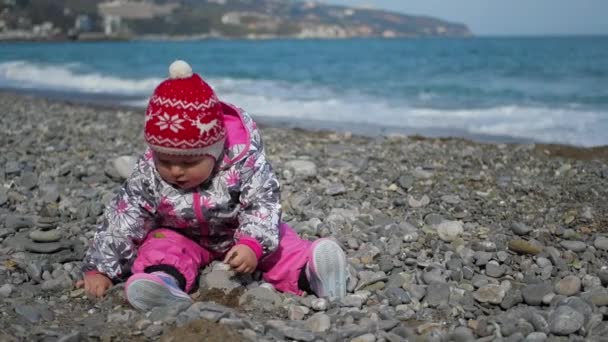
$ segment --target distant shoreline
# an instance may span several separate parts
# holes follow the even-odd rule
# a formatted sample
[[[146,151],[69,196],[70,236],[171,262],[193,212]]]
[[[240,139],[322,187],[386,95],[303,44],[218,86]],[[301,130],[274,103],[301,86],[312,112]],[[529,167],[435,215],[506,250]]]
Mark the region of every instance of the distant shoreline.
[[[422,39],[426,40],[443,39],[461,39],[465,40],[472,39],[535,39],[558,38],[608,38],[608,34],[561,34],[539,35],[509,35],[492,34],[488,35],[454,36],[411,36],[393,37],[371,36],[349,37],[305,37],[289,36],[247,37],[211,36],[201,35],[179,36],[153,35],[126,37],[108,37],[108,36],[79,39],[75,39],[67,37],[45,37],[21,38],[4,38],[0,37],[0,42],[21,43],[60,43],[71,42],[75,43],[94,42],[126,42],[149,41],[169,42],[192,41],[209,41],[213,40],[226,41],[260,41],[283,40],[303,41],[312,40],[415,40]]]

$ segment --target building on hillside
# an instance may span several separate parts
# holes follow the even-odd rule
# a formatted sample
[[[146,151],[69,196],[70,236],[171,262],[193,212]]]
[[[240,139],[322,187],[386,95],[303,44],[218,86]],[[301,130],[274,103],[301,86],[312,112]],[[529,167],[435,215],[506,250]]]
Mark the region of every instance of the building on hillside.
[[[92,31],[93,27],[93,24],[91,19],[89,15],[78,15],[75,20],[74,27],[77,33],[78,32],[88,32]]]
[[[115,35],[120,33],[123,29],[123,19],[151,19],[155,17],[168,15],[172,13],[175,9],[179,7],[179,3],[156,4],[152,2],[142,1],[135,2],[126,0],[115,0],[113,1],[105,2],[98,4],[98,11],[103,21],[104,31],[106,35]]]

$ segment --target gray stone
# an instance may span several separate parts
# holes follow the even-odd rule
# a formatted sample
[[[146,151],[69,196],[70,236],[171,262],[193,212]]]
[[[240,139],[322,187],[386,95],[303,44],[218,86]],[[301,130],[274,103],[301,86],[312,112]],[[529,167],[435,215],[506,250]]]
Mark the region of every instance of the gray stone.
[[[442,216],[438,214],[432,213],[430,213],[424,217],[424,223],[430,226],[436,226],[438,225],[446,219]]]
[[[430,203],[430,199],[427,195],[423,195],[419,200],[410,195],[407,200],[408,201],[408,205],[412,208],[420,208],[425,207]]]
[[[555,293],[566,296],[571,296],[575,295],[579,293],[581,289],[581,281],[578,277],[571,275],[565,277],[556,283],[555,288]]]
[[[525,286],[522,290],[522,295],[525,302],[530,305],[539,305],[543,302],[543,297],[551,293],[553,293],[553,289],[550,283],[542,282],[543,283],[532,284]]]
[[[4,173],[8,175],[11,174],[16,174],[20,173],[21,169],[21,166],[19,162],[18,161],[10,160],[6,162],[5,166]]]
[[[439,282],[444,283],[446,282],[446,278],[444,273],[442,269],[438,267],[434,266],[431,266],[426,269],[425,270],[422,276],[422,278],[425,284],[430,284],[434,282]]]
[[[475,265],[478,266],[484,266],[492,259],[493,253],[482,251],[477,251],[474,253]]]
[[[58,229],[54,229],[52,230],[45,231],[41,230],[37,230],[30,232],[29,237],[35,242],[55,242],[60,240],[62,236],[61,231],[57,230]]]
[[[597,274],[599,279],[600,279],[602,286],[608,287],[608,269],[603,269],[605,270],[600,270]]]
[[[402,175],[404,176],[400,176],[397,182],[399,186],[406,190],[408,190],[412,188],[414,183],[414,179],[412,176],[406,175]]]
[[[45,203],[55,203],[59,202],[60,198],[60,195],[59,190],[57,185],[53,184],[45,184],[40,186],[40,195],[39,195]]]
[[[523,223],[519,222],[513,222],[511,226],[511,230],[516,234],[521,236],[522,235],[526,235],[532,231],[534,229],[533,228]]]
[[[328,303],[327,299],[323,298],[316,298],[311,301],[311,308],[314,310],[319,311],[323,311],[327,310],[328,306],[329,303]]]
[[[598,249],[608,251],[608,237],[600,236],[599,236],[595,239],[594,244],[594,246]]]
[[[217,289],[221,290],[226,293],[241,286],[241,284],[235,276],[234,278],[234,272],[230,270],[224,269],[215,268],[209,273],[203,276],[202,277],[202,283],[206,288],[213,289]]]
[[[34,188],[38,185],[38,179],[37,175],[31,172],[23,172],[20,178],[19,183],[22,187],[28,190],[30,190]]]
[[[437,232],[439,236],[443,241],[450,242],[456,240],[464,231],[462,222],[458,221],[444,221],[437,226]]]
[[[547,335],[545,333],[541,332],[533,332],[529,334],[528,334],[525,339],[525,342],[543,342],[547,339]]]
[[[285,163],[284,166],[287,169],[291,169],[297,177],[307,178],[311,177],[315,177],[317,174],[317,168],[315,163],[311,161],[307,160],[292,160]]]
[[[404,289],[400,288],[390,288],[386,290],[385,290],[384,294],[387,298],[391,306],[396,306],[402,304],[407,304],[411,302],[411,299],[409,295]]]
[[[491,277],[498,278],[502,277],[504,275],[505,271],[504,267],[497,262],[495,261],[491,261],[485,266],[486,275]]]
[[[537,265],[542,269],[552,265],[551,261],[549,259],[542,257],[537,257],[536,262]]]
[[[115,171],[120,178],[124,180],[130,176],[133,171],[135,167],[137,162],[137,158],[133,156],[129,156],[125,155],[126,156],[122,156],[115,158],[112,162],[112,166],[114,167]]]
[[[280,340],[284,340],[285,337],[291,339],[298,341],[304,341],[306,342],[315,340],[315,334],[310,331],[288,326],[282,321],[274,320],[267,320],[266,324],[270,330],[275,330],[280,335],[274,336]]]
[[[386,281],[388,278],[385,272],[361,271],[363,272],[359,272],[359,281],[355,289],[355,290],[359,290],[362,289],[367,286],[381,281]]]
[[[501,304],[506,294],[505,290],[499,285],[493,284],[489,284],[480,288],[473,293],[473,297],[478,301],[482,303]]]
[[[461,200],[459,196],[457,195],[445,195],[441,197],[441,200],[446,203],[454,205],[461,203]]]
[[[267,288],[261,287],[257,287],[246,291],[239,299],[239,305],[251,304],[256,307],[259,307],[266,311],[271,311],[275,309],[281,305],[281,296],[274,291]]]
[[[548,319],[550,330],[551,332],[557,335],[568,335],[576,332],[583,327],[584,323],[584,316],[579,312],[569,307],[564,305],[556,308],[549,316],[549,321]]]
[[[15,230],[21,228],[26,228],[33,227],[34,225],[34,217],[30,216],[18,215],[7,215],[5,219],[4,226],[9,229]]]
[[[60,337],[57,340],[57,342],[78,342],[82,340],[82,337],[80,332],[79,331],[75,331]]]
[[[0,187],[0,206],[8,202],[8,196],[7,191],[4,187]]]
[[[330,329],[331,325],[331,320],[329,316],[323,313],[316,313],[306,320],[306,327],[313,332],[320,333],[324,332]]]
[[[291,320],[303,320],[304,318],[310,311],[307,307],[298,305],[290,305],[288,308],[288,318]]]
[[[467,342],[475,340],[472,330],[464,326],[459,326],[454,329],[452,333],[450,333],[447,339],[447,341],[454,342]]]
[[[505,296],[501,304],[500,303],[501,308],[507,310],[513,307],[518,304],[523,302],[523,297],[520,290],[518,289],[513,289],[513,288],[505,292]]]
[[[426,286],[422,285],[414,284],[407,284],[404,288],[409,293],[410,297],[415,299],[418,301],[422,300],[426,294]]]
[[[14,289],[14,287],[10,284],[5,284],[0,287],[0,297],[6,298],[10,296]]]
[[[425,298],[424,299],[430,307],[445,306],[448,304],[450,296],[450,285],[444,283],[434,282],[428,286]]]
[[[14,308],[15,312],[24,318],[31,323],[36,323],[42,320],[49,321],[53,319],[54,317],[53,313],[49,310],[48,306],[40,304],[34,305],[27,305],[17,304]]]
[[[63,276],[56,278],[44,281],[41,286],[42,289],[48,291],[58,291],[70,289],[73,287],[73,282],[69,276],[67,275],[63,275]]]
[[[587,246],[584,242],[580,241],[573,241],[567,240],[565,241],[561,241],[560,244],[563,247],[574,252],[582,252],[586,250]]]
[[[162,325],[158,325],[154,324],[149,326],[143,331],[143,333],[144,335],[149,338],[155,337],[161,335],[163,332],[163,327]]]
[[[26,242],[24,245],[25,249],[32,252],[39,253],[48,254],[57,252],[64,249],[68,247],[68,245],[64,243],[58,242],[41,243],[31,242]]]
[[[340,299],[340,302],[342,306],[347,307],[352,307],[361,308],[364,302],[364,298],[358,295],[348,295]]]
[[[134,311],[130,310],[125,310],[127,311],[117,312],[112,312],[108,314],[107,318],[107,322],[126,322],[130,320],[134,315]]]
[[[375,342],[376,340],[376,338],[374,334],[368,333],[367,334],[361,335],[350,340],[352,342]]]
[[[346,187],[341,183],[332,183],[327,187],[325,192],[327,195],[334,196],[346,193]]]
[[[522,254],[526,254],[535,255],[541,252],[543,249],[542,247],[524,240],[519,239],[509,240],[508,245],[509,249],[517,253]]]

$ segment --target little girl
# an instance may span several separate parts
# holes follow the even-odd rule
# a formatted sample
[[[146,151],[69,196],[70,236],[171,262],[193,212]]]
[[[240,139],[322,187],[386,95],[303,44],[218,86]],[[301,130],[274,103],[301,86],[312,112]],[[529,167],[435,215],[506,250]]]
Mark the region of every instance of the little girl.
[[[290,227],[281,221],[279,183],[266,159],[261,137],[252,118],[238,107],[219,101],[210,86],[183,61],[176,61],[169,67],[170,77],[156,88],[149,102],[145,117],[144,134],[148,149],[138,161],[132,174],[109,205],[86,254],[83,270],[85,278],[77,283],[90,295],[101,296],[117,281],[131,274],[126,283],[126,297],[135,308],[146,310],[180,301],[192,302],[188,294],[195,285],[200,269],[216,259],[222,260],[238,272],[250,273],[258,269],[263,272],[263,279],[280,291],[301,295],[303,290],[310,289],[318,296],[343,297],[346,291],[346,257],[337,243],[326,238],[312,242],[300,239]]]

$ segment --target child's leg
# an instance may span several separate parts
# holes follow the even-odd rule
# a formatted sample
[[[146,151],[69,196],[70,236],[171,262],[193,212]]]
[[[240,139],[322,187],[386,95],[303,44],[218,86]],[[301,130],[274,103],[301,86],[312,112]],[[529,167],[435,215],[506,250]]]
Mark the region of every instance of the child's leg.
[[[165,229],[158,229],[150,233],[138,250],[138,255],[132,267],[133,274],[128,280],[126,286],[127,298],[132,305],[140,309],[148,310],[153,307],[166,305],[176,302],[192,302],[187,294],[195,285],[200,268],[211,261],[211,254],[193,241],[171,230]]]
[[[283,223],[280,227],[280,238],[278,250],[263,259],[258,268],[264,272],[263,279],[273,285],[277,290],[301,295],[306,284],[302,284],[301,274],[305,272],[306,279],[315,294],[321,297],[326,296],[343,297],[346,291],[346,259],[342,250],[335,242],[327,239],[321,239],[314,242],[301,239],[288,225]]]
[[[292,293],[300,296],[303,292],[298,286],[298,279],[308,260],[310,247],[312,242],[301,239],[289,225],[282,223],[279,228],[280,232],[280,236],[279,245],[276,251],[262,259],[257,267],[263,272],[263,279],[274,286],[278,291]]]

